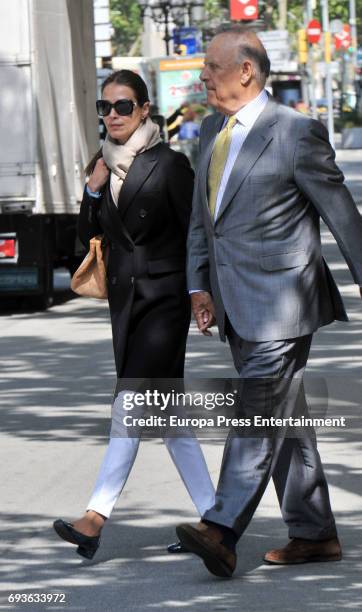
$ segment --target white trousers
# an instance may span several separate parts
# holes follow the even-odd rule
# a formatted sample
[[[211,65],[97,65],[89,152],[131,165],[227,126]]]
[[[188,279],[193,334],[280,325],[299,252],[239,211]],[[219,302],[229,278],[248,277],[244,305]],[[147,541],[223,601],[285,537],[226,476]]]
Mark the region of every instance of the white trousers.
[[[105,454],[91,498],[87,506],[87,510],[92,510],[108,518],[111,513],[116,502],[124,487],[130,473],[137,454],[140,441],[140,437],[127,437],[127,429],[123,423],[123,418],[126,414],[123,405],[123,394],[132,392],[122,391],[112,405],[112,425],[109,443]],[[194,436],[186,437],[174,437],[164,438],[167,449],[194,504],[200,516],[215,504],[215,492],[199,442]]]

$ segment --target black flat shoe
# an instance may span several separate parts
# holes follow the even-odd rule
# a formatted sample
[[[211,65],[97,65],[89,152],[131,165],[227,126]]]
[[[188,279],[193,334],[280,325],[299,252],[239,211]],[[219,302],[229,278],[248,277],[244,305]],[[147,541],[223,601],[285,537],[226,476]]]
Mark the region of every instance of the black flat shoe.
[[[78,545],[77,553],[82,556],[88,559],[92,559],[99,546],[100,536],[88,536],[76,530],[71,523],[66,522],[61,519],[56,519],[53,524],[54,529],[61,538],[66,541],[73,544]]]
[[[190,551],[182,545],[180,541],[177,542],[169,545],[168,544],[167,550],[168,552],[173,554],[182,553],[187,553]]]

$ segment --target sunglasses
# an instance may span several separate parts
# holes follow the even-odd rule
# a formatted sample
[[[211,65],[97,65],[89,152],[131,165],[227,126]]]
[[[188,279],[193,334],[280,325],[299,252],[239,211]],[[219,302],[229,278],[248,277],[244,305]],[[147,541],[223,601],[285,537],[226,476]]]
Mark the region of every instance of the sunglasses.
[[[117,114],[123,116],[131,115],[133,112],[135,106],[137,106],[136,102],[128,99],[119,99],[113,104],[106,100],[97,100],[96,105],[98,115],[102,117],[108,116],[111,112],[112,108],[114,108]]]

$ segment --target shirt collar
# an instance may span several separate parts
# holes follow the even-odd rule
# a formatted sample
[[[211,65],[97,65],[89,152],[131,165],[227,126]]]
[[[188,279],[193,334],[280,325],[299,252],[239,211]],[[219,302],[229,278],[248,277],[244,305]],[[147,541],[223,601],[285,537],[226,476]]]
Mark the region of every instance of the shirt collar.
[[[264,88],[257,96],[238,111],[235,115],[239,123],[247,127],[251,126],[255,121],[264,108],[268,101],[268,94]]]

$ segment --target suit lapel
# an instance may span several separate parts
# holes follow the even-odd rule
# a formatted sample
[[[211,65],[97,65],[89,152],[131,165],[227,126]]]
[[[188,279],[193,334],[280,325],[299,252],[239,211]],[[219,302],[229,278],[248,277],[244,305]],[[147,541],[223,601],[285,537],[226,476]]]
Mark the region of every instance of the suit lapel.
[[[118,207],[114,204],[108,183],[105,195],[105,212],[103,220],[107,228],[107,234],[111,237],[112,241],[120,243],[128,250],[132,249],[134,245],[133,241],[127,229],[122,220],[125,213],[136,195],[156,165],[158,160],[157,151],[158,145],[141,154],[136,156],[130,167],[120,191],[118,202]]]
[[[105,192],[104,203],[104,213],[102,209],[102,223],[105,227],[106,233],[110,237],[113,242],[122,244],[128,250],[132,250],[134,244],[132,239],[122,221],[120,213],[113,201],[108,182]]]
[[[136,156],[128,171],[120,192],[118,202],[118,209],[122,218],[123,218],[127,210],[138,192],[155,167],[158,160],[157,153],[158,145],[148,150],[141,154]]]
[[[272,127],[277,122],[277,105],[274,101],[269,99],[268,103],[250,131],[239,152],[232,170],[222,199],[216,222],[217,223],[245,179],[256,162],[273,138]]]

